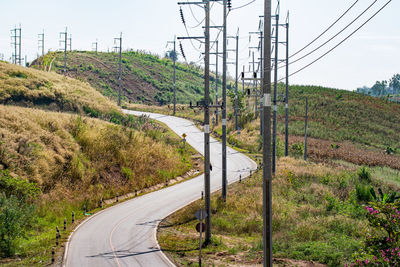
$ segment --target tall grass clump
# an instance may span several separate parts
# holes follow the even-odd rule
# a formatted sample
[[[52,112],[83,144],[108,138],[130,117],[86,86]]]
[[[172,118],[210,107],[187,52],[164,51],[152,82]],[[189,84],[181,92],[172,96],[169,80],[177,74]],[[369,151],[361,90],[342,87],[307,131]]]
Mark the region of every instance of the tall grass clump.
[[[360,249],[363,238],[363,229],[367,229],[368,221],[365,217],[365,210],[364,206],[375,198],[371,191],[374,180],[371,176],[371,183],[360,181],[357,171],[349,171],[330,168],[326,165],[309,163],[288,157],[281,159],[278,163],[277,173],[273,181],[272,211],[273,250],[277,263],[282,259],[291,259],[287,266],[297,265],[296,260],[314,261],[332,266],[342,266],[353,259],[352,255]],[[212,216],[213,234],[221,239],[223,246],[215,248],[205,248],[205,262],[211,264],[216,260],[228,263],[234,256],[236,265],[251,265],[262,264],[262,215],[263,208],[262,197],[262,172],[258,172],[252,177],[230,187],[225,204],[220,198],[220,193],[214,194],[212,198]],[[194,227],[197,222],[193,214],[200,207],[202,202],[198,201],[170,216],[160,225],[159,240],[162,247],[178,264],[192,261],[198,251]],[[391,199],[390,195],[381,199]],[[390,190],[387,185],[385,190]]]
[[[196,152],[188,146],[183,151],[180,138],[163,126],[152,121],[146,117],[117,117],[121,124],[115,124],[101,120],[78,115],[58,113],[34,109],[0,105],[0,182],[0,257],[8,257],[13,254],[19,255],[24,265],[34,266],[41,265],[50,259],[50,248],[55,226],[61,226],[64,218],[69,218],[74,210],[77,219],[83,216],[82,209],[92,210],[97,208],[100,199],[114,198],[116,194],[120,195],[151,187],[158,184],[164,184],[165,179],[170,179],[184,174],[191,169],[191,156]]]

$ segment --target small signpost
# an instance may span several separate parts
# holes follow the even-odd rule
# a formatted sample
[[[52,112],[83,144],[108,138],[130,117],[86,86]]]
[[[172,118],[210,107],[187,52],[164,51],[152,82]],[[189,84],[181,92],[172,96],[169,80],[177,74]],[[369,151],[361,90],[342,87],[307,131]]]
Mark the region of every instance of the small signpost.
[[[203,210],[202,208],[195,213],[196,218],[200,221],[196,226],[196,230],[200,233],[199,242],[199,266],[201,267],[202,265],[201,257],[202,245],[202,234],[205,230],[205,225],[203,222],[203,221],[208,215],[205,210]]]
[[[186,139],[187,135],[184,133],[182,135],[183,141],[182,139],[184,146],[185,149]]]

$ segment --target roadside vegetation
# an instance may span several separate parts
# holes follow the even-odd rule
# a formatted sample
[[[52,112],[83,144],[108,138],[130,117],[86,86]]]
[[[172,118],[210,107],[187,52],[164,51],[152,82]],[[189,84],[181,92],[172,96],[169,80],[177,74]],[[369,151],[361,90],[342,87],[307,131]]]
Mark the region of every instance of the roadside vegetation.
[[[87,83],[57,74],[19,67],[0,61],[0,235],[0,266],[42,266],[50,263],[51,247],[55,245],[55,230],[57,225],[62,231],[63,221],[67,218],[67,230],[62,232],[60,244],[68,237],[68,233],[85,217],[85,212],[89,214],[98,209],[102,200],[105,207],[113,202],[107,200],[130,193],[130,197],[146,192],[159,185],[164,186],[172,179],[185,174],[193,167],[197,153],[189,146],[184,147],[181,138],[162,125],[147,118],[124,115],[114,103],[99,93]],[[71,224],[71,213],[75,212],[75,223]],[[61,247],[57,247],[57,254],[61,251]]]
[[[0,62],[0,104],[9,105],[13,105],[32,108],[38,108],[57,111],[77,113],[90,116],[108,119],[118,112],[118,106],[92,88],[89,84],[57,74],[40,71],[29,68],[25,68],[7,63]]]
[[[114,53],[75,52],[68,52],[67,77],[59,75],[63,68],[63,55],[57,52],[49,54],[33,63],[31,67],[47,71],[20,68],[0,62],[0,103],[8,105],[0,107],[0,160],[1,182],[1,217],[18,220],[21,231],[9,241],[0,242],[3,257],[16,256],[8,266],[40,266],[49,261],[51,247],[54,243],[54,228],[74,211],[93,210],[99,206],[99,200],[113,197],[162,183],[191,169],[193,150],[183,150],[179,138],[163,127],[144,117],[138,118],[122,114],[113,102],[118,94],[118,55]],[[394,201],[389,204],[394,213],[385,205],[392,192],[400,189],[400,104],[352,92],[313,86],[292,85],[290,89],[290,157],[283,158],[284,106],[280,104],[278,108],[278,171],[273,183],[273,212],[274,252],[276,263],[297,264],[300,260],[313,261],[331,266],[359,264],[359,262],[396,263],[397,258],[384,257],[380,250],[394,250],[398,247],[397,228],[378,229],[385,217],[395,215],[399,205]],[[262,258],[261,172],[257,172],[253,177],[229,187],[228,202],[222,203],[217,192],[212,199],[214,236],[211,244],[204,251],[206,265],[234,265],[251,266],[260,263]],[[172,60],[141,52],[127,51],[123,53],[123,107],[172,115]],[[196,266],[198,249],[198,235],[194,229],[194,212],[204,204],[199,200],[162,221],[158,235],[163,250],[180,266]],[[239,87],[239,131],[235,131],[232,103],[235,97],[228,85],[228,143],[233,147],[253,157],[260,156],[262,144],[259,121],[255,113],[254,99],[247,97]],[[203,71],[200,67],[179,63],[177,69],[177,103],[194,103],[203,99]],[[311,163],[300,160],[304,152],[304,108],[306,96],[309,100],[309,140],[308,155]],[[201,126],[204,112],[181,104],[177,106],[177,115],[194,120]],[[222,134],[220,115],[219,120],[211,125],[213,135],[219,139]],[[8,237],[12,237],[13,223],[0,225]],[[377,245],[385,238],[391,239],[384,248]],[[285,85],[279,84],[278,96],[283,94]],[[65,114],[30,109],[32,108],[71,113]],[[84,218],[83,212],[78,212],[77,219]],[[376,220],[375,211],[383,215]],[[369,243],[369,236],[378,243]]]
[[[291,158],[283,158],[279,161],[277,174],[273,181],[273,251],[276,264],[301,264],[292,260],[303,260],[326,264],[330,266],[342,266],[346,263],[356,262],[357,254],[362,247],[365,238],[375,232],[369,225],[367,206],[375,199],[371,193],[371,188],[378,192],[377,188],[387,193],[399,189],[399,184],[394,185],[372,175],[368,168],[363,167],[356,171],[350,171],[344,166],[337,166],[334,170],[328,165],[309,163]],[[203,249],[203,260],[206,265],[247,266],[262,264],[262,197],[262,171],[250,178],[229,187],[227,202],[223,204],[218,191],[212,195],[212,222],[213,232],[212,243]],[[198,234],[195,229],[197,221],[193,213],[205,204],[199,200],[165,219],[161,224],[158,233],[158,239],[164,252],[179,266],[197,266],[198,248]],[[373,259],[373,255],[364,253],[362,257]]]
[[[70,225],[71,212],[75,211],[77,221],[83,214],[83,210],[89,211],[99,207],[99,201],[115,198],[117,194],[122,195],[148,188],[157,184],[164,184],[168,181],[189,171],[192,167],[192,157],[196,152],[189,147],[183,148],[181,139],[164,127],[151,121],[145,117],[138,118],[130,117],[131,128],[85,117],[9,106],[0,106],[0,122],[2,126],[0,132],[0,168],[1,172],[0,189],[2,193],[0,215],[9,218],[0,227],[0,244],[1,253],[7,257],[15,254],[22,262],[11,263],[11,266],[27,265],[32,266],[48,262],[51,255],[50,247],[55,245],[55,226],[62,226],[64,218],[67,218]],[[2,229],[16,235],[9,234],[1,235]]]
[[[308,134],[309,138],[308,155],[313,160],[325,162],[334,159],[343,159],[358,165],[383,166],[400,169],[400,135],[396,134],[400,129],[400,115],[400,104],[352,92],[313,86],[290,86],[290,93],[289,134],[290,154],[294,156],[304,154],[304,132],[305,98],[309,97],[309,115]],[[232,107],[234,95],[229,93],[228,112],[227,141],[231,146],[248,151],[250,153],[259,153],[261,149],[260,128],[259,115],[257,120],[254,113],[255,109],[253,99],[250,99],[239,90],[239,125],[240,131],[235,131],[234,118]],[[178,105],[176,115],[193,119],[201,124],[203,120],[203,111],[194,109],[190,109],[188,105]],[[142,105],[127,104],[126,108],[158,112],[172,115],[172,105],[153,107]],[[285,111],[283,106],[279,104],[278,113],[278,142],[282,143],[284,139],[284,127]],[[222,133],[221,117],[219,114],[219,123],[211,125],[214,136],[221,137]],[[284,84],[279,84],[279,94],[283,94]],[[282,156],[284,151],[278,148],[277,155]],[[212,111],[212,118],[216,117]]]

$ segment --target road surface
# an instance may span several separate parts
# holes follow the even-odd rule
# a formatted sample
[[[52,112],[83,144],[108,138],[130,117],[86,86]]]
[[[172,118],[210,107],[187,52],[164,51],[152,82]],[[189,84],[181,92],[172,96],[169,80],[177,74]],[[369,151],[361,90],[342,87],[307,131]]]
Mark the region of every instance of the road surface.
[[[160,250],[156,238],[156,231],[159,222],[170,214],[200,197],[201,193],[204,189],[204,176],[201,175],[188,181],[130,200],[109,208],[88,219],[77,228],[70,238],[64,259],[64,266],[72,267],[79,266],[91,267],[116,266],[174,266]],[[185,132],[187,142],[198,151],[203,154],[204,148],[204,134],[191,122],[182,118],[150,113],[130,111],[123,112],[135,115],[145,114],[156,120],[164,123],[180,136]],[[250,169],[256,169],[256,163],[246,156],[228,147],[227,152],[227,169],[228,184],[238,180],[240,173],[243,178],[249,175]],[[215,191],[221,188],[222,162],[221,163],[222,146],[219,142],[211,138],[210,142],[211,162],[213,169],[211,173],[211,190]]]

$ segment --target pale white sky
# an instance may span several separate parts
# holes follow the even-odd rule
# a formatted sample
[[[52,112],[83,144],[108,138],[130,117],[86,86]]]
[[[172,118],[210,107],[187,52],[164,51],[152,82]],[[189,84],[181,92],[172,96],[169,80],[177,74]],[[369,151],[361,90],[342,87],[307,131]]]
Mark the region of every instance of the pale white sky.
[[[10,58],[12,51],[10,43],[10,30],[21,22],[22,30],[22,54],[27,55],[30,62],[37,54],[38,34],[45,30],[46,49],[57,50],[59,46],[59,32],[64,31],[66,26],[72,35],[72,47],[77,50],[90,50],[92,42],[98,39],[100,51],[112,50],[113,38],[123,31],[123,48],[139,49],[162,55],[166,50],[166,42],[176,36],[186,36],[185,28],[181,22],[177,0],[116,0],[112,1],[98,0],[71,0],[67,1],[51,0],[0,0],[0,54],[4,54],[6,61]],[[388,6],[361,30],[333,52],[317,63],[291,78],[291,83],[320,85],[350,90],[366,85],[370,86],[377,80],[389,79],[393,74],[400,72],[400,29],[398,13],[400,9],[400,2],[393,0]],[[346,10],[353,4],[356,0],[281,0],[281,24],[285,19],[287,10],[290,10],[290,54],[297,51],[321,33]],[[240,72],[243,65],[248,66],[249,58],[248,46],[257,45],[256,36],[249,42],[248,32],[257,30],[259,18],[263,13],[263,0],[257,0],[247,7],[231,11],[228,19],[230,36],[236,34],[237,28],[240,27]],[[307,64],[341,41],[388,1],[377,0],[374,6],[344,32],[320,50],[304,59],[290,66],[292,72]],[[338,32],[370,5],[375,0],[359,0],[352,10],[331,30],[300,56],[318,46]],[[183,45],[188,61],[199,61],[199,44],[195,43],[193,48],[189,41],[183,41]],[[220,25],[222,21],[222,9],[220,4],[215,3],[212,12],[213,24]],[[188,27],[198,24],[187,5],[182,7]],[[199,21],[204,17],[204,10],[193,5],[193,13]],[[241,6],[252,0],[232,0],[233,7]],[[190,35],[202,35],[202,27],[189,29]],[[230,65],[229,73],[234,77],[234,68]],[[281,37],[284,41],[284,29],[280,28]],[[229,44],[229,48],[235,48],[233,39]],[[229,58],[234,60],[234,53],[230,53]],[[214,39],[218,30],[212,30]],[[281,45],[279,51],[284,52],[285,47]],[[278,76],[284,77],[284,68]],[[210,61],[214,62],[216,58],[212,57]],[[272,0],[274,6],[277,1]]]

